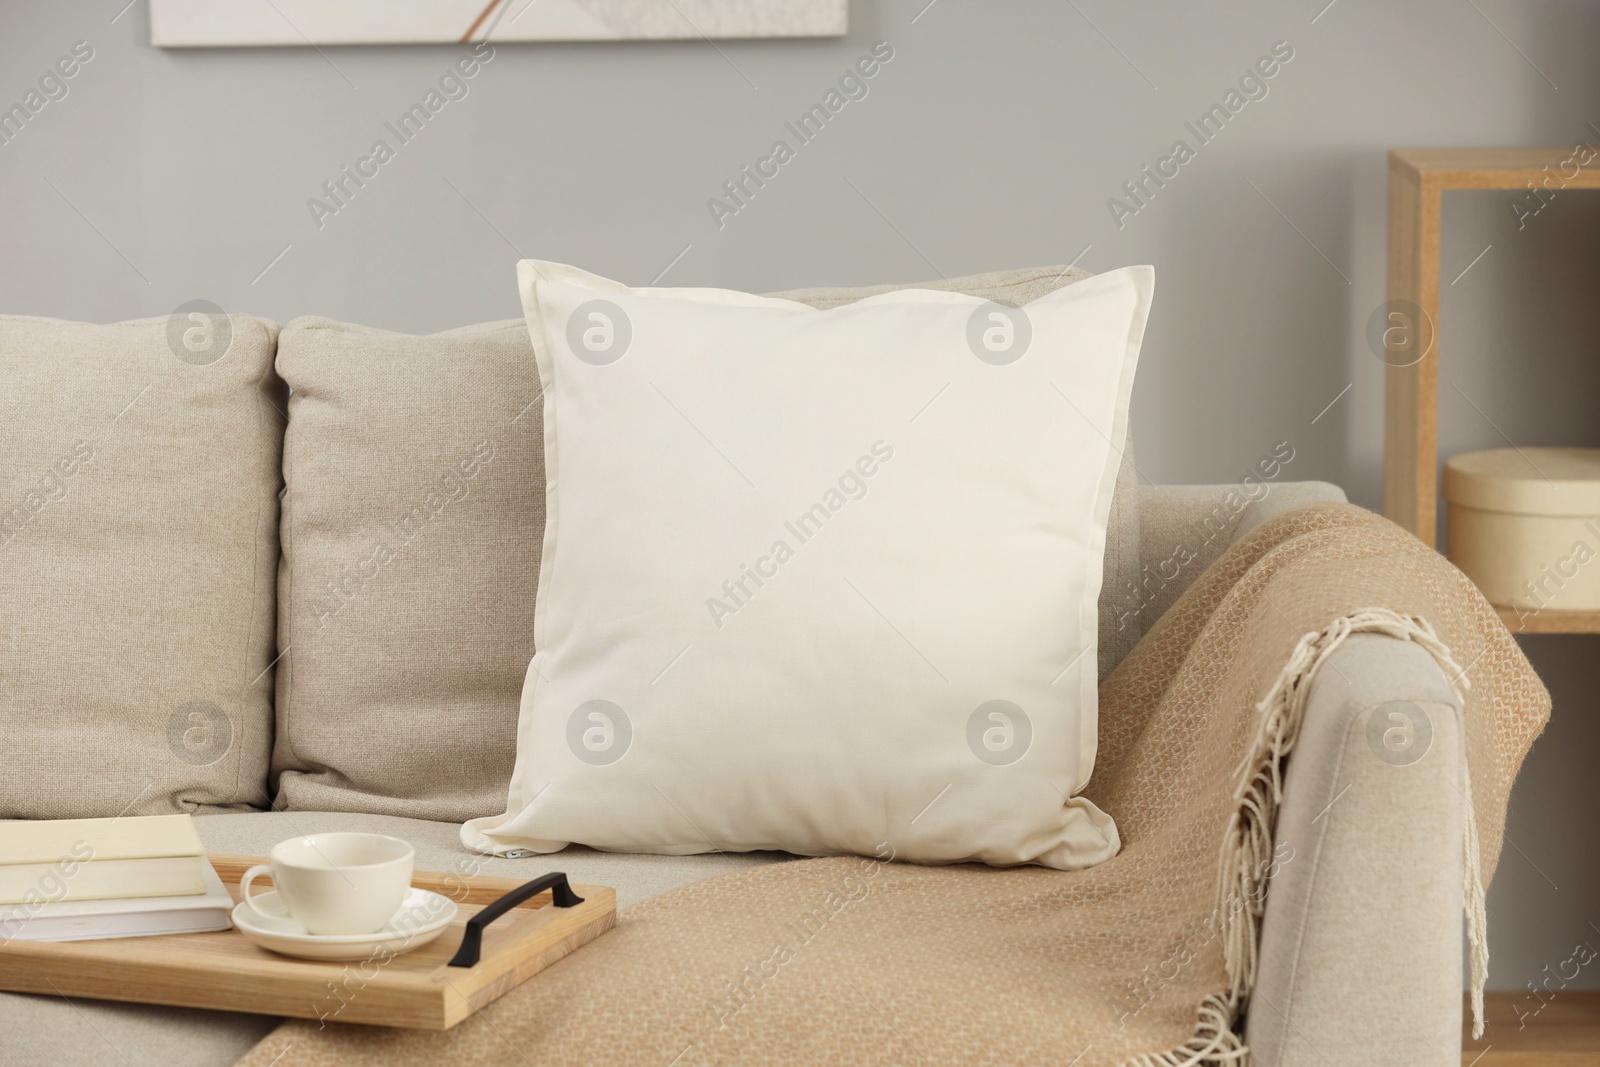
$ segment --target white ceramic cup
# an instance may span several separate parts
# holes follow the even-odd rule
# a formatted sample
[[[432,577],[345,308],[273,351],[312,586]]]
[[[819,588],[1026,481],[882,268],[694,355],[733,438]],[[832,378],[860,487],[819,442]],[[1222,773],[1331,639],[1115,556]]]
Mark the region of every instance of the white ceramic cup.
[[[252,911],[268,919],[294,918],[312,935],[358,935],[378,932],[396,914],[412,880],[414,847],[399,838],[360,832],[334,832],[308,835],[283,841],[271,848],[268,863],[249,868],[240,882],[240,896]],[[281,911],[263,907],[250,893],[252,883],[261,876],[271,876]]]

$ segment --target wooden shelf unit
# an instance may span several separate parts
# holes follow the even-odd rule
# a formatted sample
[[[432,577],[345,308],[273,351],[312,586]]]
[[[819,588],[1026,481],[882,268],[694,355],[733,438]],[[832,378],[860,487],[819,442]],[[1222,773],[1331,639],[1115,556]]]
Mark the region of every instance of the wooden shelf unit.
[[[1529,184],[1554,191],[1600,188],[1600,158],[1576,166],[1573,147],[1514,149],[1406,149],[1389,152],[1387,287],[1389,306],[1405,301],[1419,308],[1431,328],[1432,348],[1410,366],[1386,366],[1385,385],[1384,514],[1430,544],[1438,545],[1438,391],[1440,264],[1442,194],[1448,190],[1526,190]],[[1546,610],[1530,615],[1520,631],[1515,609],[1500,609],[1501,616],[1516,633],[1600,633],[1600,612]]]

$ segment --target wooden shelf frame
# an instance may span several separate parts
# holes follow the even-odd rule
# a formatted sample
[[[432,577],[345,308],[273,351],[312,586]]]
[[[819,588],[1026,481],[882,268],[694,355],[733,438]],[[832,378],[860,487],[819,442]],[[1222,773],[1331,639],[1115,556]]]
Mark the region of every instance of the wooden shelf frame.
[[[1518,149],[1412,149],[1391,151],[1389,156],[1387,298],[1391,305],[1402,300],[1418,306],[1431,324],[1432,347],[1417,364],[1386,367],[1385,417],[1384,514],[1430,544],[1437,544],[1438,458],[1438,361],[1442,355],[1439,342],[1440,252],[1442,193],[1451,190],[1526,190],[1530,184],[1542,190],[1549,181],[1551,190],[1600,189],[1600,157],[1580,167],[1573,162],[1573,147]]]
[[[1438,362],[1442,355],[1439,332],[1441,215],[1443,192],[1455,190],[1559,191],[1600,188],[1600,156],[1580,163],[1576,147],[1511,149],[1402,149],[1389,152],[1387,283],[1388,308],[1409,303],[1422,311],[1432,344],[1419,361],[1409,366],[1387,365],[1385,375],[1384,514],[1431,545],[1438,545],[1437,513],[1439,478],[1438,435]],[[1600,612],[1540,611],[1520,621],[1516,610],[1501,608],[1500,615],[1516,633],[1600,633]]]

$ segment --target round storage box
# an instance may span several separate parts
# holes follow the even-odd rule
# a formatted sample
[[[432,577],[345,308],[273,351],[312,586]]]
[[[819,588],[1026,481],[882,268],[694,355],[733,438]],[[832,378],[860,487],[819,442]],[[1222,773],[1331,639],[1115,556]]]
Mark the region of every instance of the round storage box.
[[[1498,606],[1538,610],[1600,610],[1600,449],[1528,448],[1479,451],[1454,456],[1444,465],[1443,490],[1448,516],[1448,558],[1477,584],[1490,602]]]

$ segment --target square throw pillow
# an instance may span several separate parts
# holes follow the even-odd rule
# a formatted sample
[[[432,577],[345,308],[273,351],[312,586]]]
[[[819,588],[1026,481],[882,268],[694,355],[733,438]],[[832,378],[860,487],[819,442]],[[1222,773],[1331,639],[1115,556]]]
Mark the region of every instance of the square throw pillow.
[[[574,842],[609,850],[668,853],[778,849],[801,854],[866,853],[932,863],[968,861],[1084,868],[1117,852],[1114,822],[1078,794],[1092,771],[1096,740],[1096,637],[1104,544],[1133,374],[1154,280],[1149,267],[1129,268],[1079,282],[1016,308],[957,293],[900,289],[823,312],[794,302],[717,290],[632,289],[563,265],[525,261],[518,270],[543,392],[548,515],[534,624],[537,651],[526,675],[507,813],[465,824],[463,842],[478,849],[554,851]]]
[[[279,464],[283,435],[282,386],[271,373],[277,325],[195,301],[167,317],[105,325],[0,316],[0,732],[6,770],[0,777],[0,818],[72,818],[265,808],[271,732]]]
[[[293,390],[285,448],[276,741],[277,806],[293,810],[355,811],[457,822],[499,810],[514,761],[518,696],[533,648],[533,605],[544,517],[543,422],[538,379],[525,322],[508,320],[418,337],[318,318],[302,318],[285,325],[278,345],[277,370]]]

